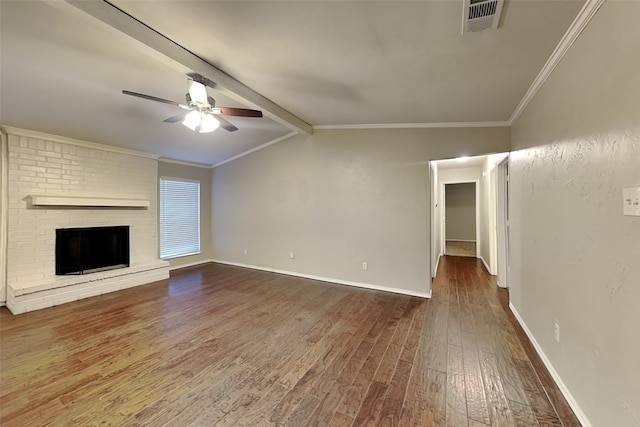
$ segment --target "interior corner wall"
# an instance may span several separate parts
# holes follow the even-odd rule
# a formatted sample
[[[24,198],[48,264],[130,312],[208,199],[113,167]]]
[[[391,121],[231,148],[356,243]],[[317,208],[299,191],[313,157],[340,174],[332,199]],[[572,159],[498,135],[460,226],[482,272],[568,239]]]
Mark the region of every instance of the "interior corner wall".
[[[426,294],[430,293],[430,205],[429,160],[509,150],[509,128],[435,129],[316,130],[312,136],[297,136],[213,169],[213,258],[222,261],[325,278],[394,289],[400,292]],[[368,262],[368,270],[362,270],[362,261]],[[290,252],[295,252],[295,259],[290,258]]]
[[[640,426],[640,281],[640,217],[623,216],[622,189],[640,185],[640,29],[637,24],[640,2],[609,2],[604,3],[512,128],[512,152],[510,164],[511,303],[570,394],[585,425],[602,426]],[[560,343],[554,340],[554,322],[556,318],[560,328]]]
[[[176,268],[208,261],[212,259],[212,169],[175,163],[164,161],[158,161],[158,179],[164,177],[193,180],[200,182],[200,234],[201,252],[200,254],[169,259],[171,268]]]

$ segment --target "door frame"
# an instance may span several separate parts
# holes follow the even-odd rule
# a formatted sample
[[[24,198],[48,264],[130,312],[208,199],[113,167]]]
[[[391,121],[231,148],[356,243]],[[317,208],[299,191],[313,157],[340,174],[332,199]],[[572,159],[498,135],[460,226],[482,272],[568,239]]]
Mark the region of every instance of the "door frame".
[[[440,249],[436,248],[435,227],[436,204],[437,204],[436,196],[437,186],[437,163],[431,161],[429,162],[430,204],[430,224],[431,246],[431,278],[433,279],[436,277],[437,269],[441,253]]]
[[[442,253],[446,256],[446,186],[448,184],[475,183],[475,223],[476,245],[476,258],[479,258],[480,250],[480,241],[481,237],[480,230],[480,183],[479,179],[470,179],[466,180],[460,180],[442,181],[440,188],[441,236]]]
[[[488,218],[489,224],[488,223],[489,233],[489,269],[491,275],[497,276],[498,263],[497,244],[498,246],[497,235],[497,163],[489,172],[489,195],[488,208],[489,214]]]
[[[496,187],[497,191],[496,198],[496,213],[497,220],[496,224],[497,232],[497,283],[499,287],[505,288],[509,287],[510,279],[509,254],[510,250],[509,243],[509,155],[496,165]]]

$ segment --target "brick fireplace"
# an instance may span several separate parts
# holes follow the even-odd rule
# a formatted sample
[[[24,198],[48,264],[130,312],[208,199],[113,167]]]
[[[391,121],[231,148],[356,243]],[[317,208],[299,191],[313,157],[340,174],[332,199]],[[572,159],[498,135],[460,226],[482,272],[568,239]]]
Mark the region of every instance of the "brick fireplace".
[[[7,304],[8,308],[15,314],[52,306],[83,298],[168,278],[169,274],[168,263],[158,258],[157,219],[157,158],[148,154],[8,127],[8,181]],[[73,276],[57,276],[55,262],[56,229],[79,227],[98,227],[128,225],[130,232],[130,267]]]

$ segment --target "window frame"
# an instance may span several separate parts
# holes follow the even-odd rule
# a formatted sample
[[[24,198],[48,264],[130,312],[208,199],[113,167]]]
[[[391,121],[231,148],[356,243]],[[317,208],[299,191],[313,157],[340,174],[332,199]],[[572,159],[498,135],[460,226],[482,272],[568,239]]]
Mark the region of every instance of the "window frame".
[[[164,260],[172,259],[189,256],[198,255],[202,253],[201,240],[201,194],[202,184],[200,180],[181,178],[166,176],[160,176],[158,183],[158,247],[159,257]],[[190,218],[195,218],[197,223],[192,226],[197,227],[197,233],[193,233],[191,229],[190,237],[196,237],[197,241],[190,242],[192,246],[184,251],[177,251],[178,244],[174,244],[174,250],[167,249],[166,253],[163,253],[163,242],[168,243],[166,237],[166,229],[169,225],[165,223],[172,221],[163,218],[166,214],[166,208],[163,194],[166,199],[166,192],[163,188],[163,181],[166,182],[197,184],[197,202],[196,206],[190,206],[196,210],[191,212]]]

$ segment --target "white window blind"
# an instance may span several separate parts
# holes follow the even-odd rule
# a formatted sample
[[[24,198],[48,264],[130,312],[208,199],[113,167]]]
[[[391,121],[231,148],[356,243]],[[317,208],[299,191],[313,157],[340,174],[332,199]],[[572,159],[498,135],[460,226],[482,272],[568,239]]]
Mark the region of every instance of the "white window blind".
[[[200,182],[162,177],[160,183],[160,257],[164,259],[196,254],[200,254]]]

